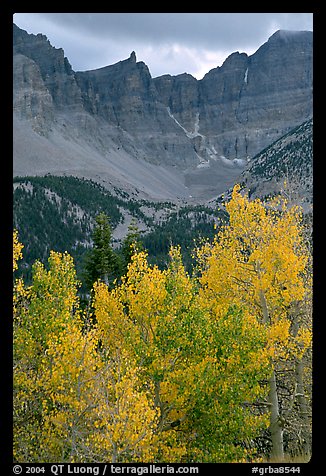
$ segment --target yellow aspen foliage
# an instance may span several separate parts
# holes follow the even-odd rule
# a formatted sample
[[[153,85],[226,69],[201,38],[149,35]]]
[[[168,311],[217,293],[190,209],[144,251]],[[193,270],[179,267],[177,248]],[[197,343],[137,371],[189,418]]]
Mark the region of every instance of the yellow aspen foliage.
[[[84,446],[84,440],[92,430],[94,421],[92,417],[92,411],[97,402],[96,395],[94,391],[95,387],[97,369],[99,364],[96,350],[97,340],[92,331],[84,335],[81,331],[81,323],[67,323],[60,335],[60,340],[53,337],[49,343],[48,348],[41,362],[39,384],[42,389],[43,396],[41,404],[42,412],[42,423],[39,440],[40,444],[39,458],[49,462],[64,461],[74,462],[79,461],[84,462],[86,457]]]
[[[169,293],[170,299],[173,305],[175,312],[181,311],[188,308],[194,295],[193,286],[188,274],[186,272],[183,265],[180,246],[176,247],[171,247],[169,254],[170,258],[170,265],[166,272],[166,286]]]
[[[97,400],[98,404],[94,410],[94,425],[97,430],[90,433],[87,439],[88,444],[91,448],[97,460],[109,460],[113,462],[137,462],[153,460],[155,455],[155,435],[154,431],[157,425],[158,415],[151,397],[151,382],[146,383],[140,379],[140,369],[134,366],[125,352],[117,351],[111,359],[103,365],[101,371],[97,373],[98,382],[96,386]]]
[[[266,423],[266,416],[255,416],[246,408],[241,406],[243,400],[250,402],[264,394],[266,389],[260,386],[260,380],[266,375],[262,362],[263,358],[257,358],[263,351],[263,327],[254,319],[235,309],[223,315],[218,325],[198,298],[196,284],[185,271],[179,247],[170,250],[170,264],[165,272],[147,264],[146,253],[142,252],[134,255],[121,285],[111,290],[103,284],[97,283],[94,288],[94,311],[100,340],[103,344],[102,353],[108,357],[113,352],[124,352],[137,367],[138,377],[147,384],[148,396],[157,413],[151,443],[153,460],[175,462],[195,458],[199,461],[235,461],[240,457],[249,460],[252,452],[235,443],[236,435],[246,427],[244,438],[255,436]],[[230,416],[230,403],[233,409],[232,418],[237,414],[237,419],[231,428],[227,420]],[[230,437],[226,441],[222,429],[226,424]],[[236,339],[241,339],[238,345],[234,345]]]
[[[22,251],[23,245],[19,242],[18,237],[18,231],[16,230],[14,230],[13,235],[13,271],[15,271],[18,267],[17,263],[20,258],[21,260],[22,256]]]
[[[105,349],[108,353],[115,352],[117,348],[120,348],[124,346],[126,335],[131,334],[133,326],[125,314],[123,305],[120,301],[118,290],[114,289],[110,291],[104,283],[96,282],[93,287],[94,291],[94,315],[96,319],[99,337],[102,341]]]
[[[283,458],[283,429],[281,424],[276,375],[278,366],[287,362],[294,368],[310,346],[312,337],[311,330],[293,311],[294,307],[304,302],[311,293],[309,275],[307,271],[310,260],[309,250],[305,243],[301,209],[297,207],[288,208],[287,201],[280,198],[264,203],[259,199],[249,201],[248,196],[240,194],[240,186],[236,185],[233,189],[231,199],[226,205],[226,209],[229,214],[229,223],[217,233],[212,244],[206,244],[197,252],[201,273],[198,279],[200,284],[199,297],[200,303],[219,324],[228,308],[235,305],[245,310],[248,316],[255,320],[261,329],[261,339],[265,347],[251,357],[264,368],[270,368],[268,382],[269,387],[267,404],[271,410],[269,427],[271,432],[273,458]],[[231,359],[226,360],[228,364],[238,364],[239,355],[236,351]],[[233,345],[237,346],[242,341],[238,337]]]
[[[50,344],[46,357],[43,361],[41,385],[46,396],[42,401],[43,421],[40,443],[47,461],[89,462],[94,461],[110,461],[114,462],[150,460],[153,456],[152,452],[153,428],[156,422],[156,411],[148,398],[148,391],[143,389],[144,383],[139,381],[137,368],[133,366],[128,357],[118,352],[102,359],[98,351],[98,339],[96,328],[83,335],[80,325],[68,324],[61,336],[59,343],[54,341]]]
[[[14,328],[13,332],[14,342],[14,457],[19,461],[40,461],[40,454],[39,439],[42,432],[42,407],[41,403],[44,399],[44,391],[41,376],[41,369],[49,347],[54,341],[57,346],[60,342],[60,337],[66,325],[78,316],[78,304],[76,274],[71,256],[66,253],[62,254],[51,252],[48,271],[41,263],[36,262],[33,268],[33,281],[31,286],[25,291],[22,283],[14,289]]]
[[[266,205],[258,199],[251,201],[240,193],[240,188],[237,184],[233,190],[231,200],[225,205],[230,217],[229,224],[216,235],[212,246],[207,245],[198,251],[198,257],[204,270],[200,279],[202,300],[208,302],[210,307],[216,306],[224,311],[230,304],[244,305],[266,325],[276,326],[275,331],[270,333],[270,340],[274,335],[280,347],[278,327],[282,326],[282,329],[289,338],[290,326],[285,324],[287,312],[290,305],[303,299],[308,290],[305,279],[305,272],[309,257],[303,238],[301,221],[302,215],[298,207],[286,208],[286,201],[272,202]],[[290,341],[283,337],[283,347],[290,345]]]
[[[24,308],[24,302],[27,298],[28,294],[28,290],[25,286],[22,278],[17,278],[14,280],[13,293],[13,318],[17,319]],[[18,269],[18,260],[22,259],[22,254],[23,244],[19,242],[18,235],[18,231],[14,229],[13,236],[13,273]]]
[[[149,267],[146,258],[147,256],[145,252],[141,252],[132,256],[131,263],[128,268],[127,277],[122,284],[120,289],[122,301],[127,305],[130,313],[137,322],[143,340],[148,343],[153,342],[157,323],[157,318],[162,311],[166,294],[164,278],[162,273],[157,266]]]
[[[46,266],[37,261],[34,266],[31,286],[26,288],[22,280],[16,280],[14,289],[14,457],[16,462],[88,462],[109,461],[119,463],[148,462],[246,462],[260,459],[255,441],[270,425],[268,408],[269,382],[276,364],[302,359],[311,342],[311,329],[296,319],[293,306],[304,299],[308,290],[306,270],[309,257],[302,238],[299,209],[287,209],[282,201],[265,204],[258,200],[250,202],[237,185],[227,206],[231,221],[216,236],[212,244],[205,244],[198,251],[198,276],[193,278],[185,271],[179,247],[171,247],[168,267],[164,270],[148,264],[146,251],[133,253],[126,274],[119,283],[109,287],[99,280],[93,287],[91,317],[81,310],[74,262],[69,254],[51,252]],[[22,249],[16,232],[14,236],[14,270]],[[260,404],[266,405],[260,412]]]

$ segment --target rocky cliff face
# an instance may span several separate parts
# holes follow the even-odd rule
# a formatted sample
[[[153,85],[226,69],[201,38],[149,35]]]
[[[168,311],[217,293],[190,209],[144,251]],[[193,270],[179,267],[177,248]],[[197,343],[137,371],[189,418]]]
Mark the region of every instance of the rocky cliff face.
[[[312,115],[312,32],[301,32],[278,31],[251,56],[237,52],[230,55],[223,64],[207,73],[202,80],[196,81],[188,75],[172,77],[168,75],[153,79],[163,101],[170,109],[175,118],[191,132],[196,128],[201,134],[201,152],[207,158],[222,155],[229,159],[245,159],[252,156],[296,125],[301,123]]]
[[[46,36],[41,34],[31,35],[14,25],[13,34],[13,50],[14,56],[20,54],[28,58],[35,63],[38,69],[44,85],[51,96],[56,107],[66,108],[81,107],[81,101],[80,92],[75,79],[75,74],[68,60],[65,56],[62,48],[53,48]],[[16,73],[14,77],[19,76]]]
[[[136,62],[136,56],[133,51],[130,58],[113,65],[96,70],[76,73],[76,78],[81,94],[84,106],[88,113],[102,118],[107,122],[132,135],[135,147],[142,152],[143,158],[154,164],[177,165],[182,167],[197,164],[198,160],[191,145],[184,134],[180,134],[180,128],[171,120],[166,107],[161,102],[147,66],[142,62]]]
[[[312,32],[277,32],[251,56],[241,53],[234,53],[227,58],[222,66],[211,70],[199,81],[188,74],[152,78],[146,65],[137,61],[133,51],[129,58],[112,65],[92,71],[74,72],[62,49],[53,48],[43,34],[31,35],[14,25],[14,174],[67,173],[103,180],[123,187],[127,183],[154,196],[210,196],[219,194],[238,177],[248,159],[288,131],[312,116]]]

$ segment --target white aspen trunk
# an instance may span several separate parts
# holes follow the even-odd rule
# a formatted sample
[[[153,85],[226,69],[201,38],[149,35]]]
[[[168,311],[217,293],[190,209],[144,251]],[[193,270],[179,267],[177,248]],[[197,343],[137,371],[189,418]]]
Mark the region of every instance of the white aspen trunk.
[[[270,424],[269,428],[271,433],[272,446],[271,455],[271,459],[274,461],[282,461],[284,457],[283,429],[281,425],[280,418],[279,406],[276,380],[275,371],[273,370],[272,374],[269,380],[269,386],[268,401],[270,405]],[[270,325],[270,319],[266,299],[263,290],[260,290],[259,294],[260,302],[263,314],[263,321],[265,325]]]
[[[112,448],[112,463],[116,463],[117,461],[117,447],[116,443],[113,443]]]
[[[303,436],[304,440],[303,445],[303,452],[305,456],[309,457],[311,452],[310,442],[309,421],[309,412],[307,400],[305,394],[304,386],[303,381],[303,364],[302,360],[297,359],[295,363],[296,392],[295,396],[296,397],[299,405],[299,410],[303,428]]]
[[[283,429],[280,423],[279,405],[278,398],[275,372],[274,369],[272,375],[269,380],[269,391],[268,400],[270,404],[271,411],[270,418],[270,428],[272,443],[271,459],[275,462],[277,461],[280,462],[283,460],[284,456],[283,433]]]
[[[295,393],[294,397],[297,401],[299,406],[299,414],[301,419],[303,432],[303,444],[302,446],[304,455],[309,457],[311,452],[311,446],[309,426],[310,426],[309,415],[309,407],[305,393],[305,389],[303,381],[304,364],[302,358],[297,358],[295,361],[295,366],[294,371],[296,387],[295,388]],[[294,307],[293,320],[293,334],[296,338],[299,330],[298,316],[300,311],[298,306]]]

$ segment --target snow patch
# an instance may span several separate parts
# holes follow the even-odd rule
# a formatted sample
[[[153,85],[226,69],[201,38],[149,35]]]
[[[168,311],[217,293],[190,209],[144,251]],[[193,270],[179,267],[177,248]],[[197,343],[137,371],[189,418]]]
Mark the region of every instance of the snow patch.
[[[236,159],[238,158],[231,159],[227,159],[225,156],[221,155],[220,158],[223,164],[224,164],[230,167],[244,167],[245,163],[246,165],[246,160],[244,159]]]
[[[192,138],[197,137],[199,136],[204,138],[204,136],[203,135],[199,133],[199,112],[196,113],[194,125],[194,130],[195,131],[191,132],[184,128],[174,116],[171,112],[169,107],[167,107],[167,111],[169,115],[180,128],[184,131],[188,138]]]
[[[204,137],[203,135],[199,133],[199,112],[197,112],[195,118],[194,128],[193,137],[200,136],[200,137]]]
[[[245,164],[246,166],[247,161],[246,163],[246,159],[233,159],[233,163],[238,166],[243,167]]]
[[[247,84],[248,78],[248,66],[245,72],[244,79],[245,84]]]
[[[196,167],[197,169],[210,168],[210,162],[208,161],[203,161],[199,163]]]

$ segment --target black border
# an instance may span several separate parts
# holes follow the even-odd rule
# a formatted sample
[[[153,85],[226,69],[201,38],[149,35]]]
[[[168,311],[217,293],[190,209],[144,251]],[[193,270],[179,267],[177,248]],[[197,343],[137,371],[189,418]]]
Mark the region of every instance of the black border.
[[[12,117],[12,22],[14,12],[25,12],[28,6],[29,12],[47,11],[52,4],[42,5],[14,1],[9,5],[0,5],[1,64],[2,104],[1,113],[3,119],[1,127],[2,135],[2,171],[1,176],[2,208],[1,257],[1,296],[1,322],[0,365],[1,371],[0,390],[1,402],[0,425],[1,431],[0,468],[6,469],[2,474],[13,474],[12,445],[12,324],[12,184],[12,142],[13,138]],[[198,466],[200,475],[209,474],[216,469],[224,474],[230,470],[236,474],[252,474],[252,467],[266,468],[264,474],[272,474],[268,468],[300,467],[300,474],[319,474],[323,461],[324,439],[322,430],[323,400],[322,341],[324,337],[321,326],[324,319],[322,291],[325,271],[322,267],[321,256],[324,249],[323,231],[324,217],[322,190],[324,152],[321,148],[323,143],[321,137],[324,127],[321,102],[322,90],[321,83],[325,76],[320,67],[324,52],[323,42],[324,32],[320,4],[309,2],[300,11],[314,13],[314,125],[313,129],[314,151],[313,181],[314,197],[313,232],[314,245],[313,258],[314,273],[313,291],[314,295],[313,314],[313,432],[312,459],[307,463],[290,464],[268,463],[254,464],[234,463],[216,463],[176,465],[179,466]],[[278,4],[273,1],[272,11],[291,11],[283,2]],[[28,466],[44,466],[46,470],[45,474],[51,474],[51,463],[45,463],[44,465],[24,464],[22,474],[26,474],[24,469]],[[181,7],[169,8],[164,2],[165,11],[178,13],[185,10]],[[61,5],[56,2],[55,8],[58,13],[67,10],[68,4]],[[103,2],[98,9],[94,3],[92,12],[103,12]],[[197,13],[207,13],[211,11],[212,4],[208,4],[206,9]],[[154,10],[152,5],[148,9],[144,8],[143,12]],[[256,8],[248,8],[250,12],[255,12]],[[76,464],[71,466],[97,466]],[[147,466],[146,463],[132,466]],[[111,11],[121,12],[121,8],[118,9]],[[185,5],[186,12],[190,5]]]

